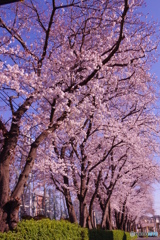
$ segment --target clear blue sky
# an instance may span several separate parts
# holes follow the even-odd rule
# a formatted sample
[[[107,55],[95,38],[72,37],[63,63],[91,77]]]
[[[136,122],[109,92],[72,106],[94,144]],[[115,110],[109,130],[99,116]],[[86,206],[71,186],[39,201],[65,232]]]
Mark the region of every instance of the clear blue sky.
[[[149,14],[149,16],[153,18],[153,20],[160,23],[160,0],[145,0],[145,1],[147,5],[145,9],[143,7],[142,11]],[[153,187],[155,187],[154,198],[154,203],[155,213],[159,215],[160,215],[160,184],[157,184]],[[154,64],[152,68],[152,72],[156,75],[160,83],[160,57],[159,60],[156,64]],[[158,52],[160,55],[160,47],[159,45]],[[160,37],[160,31],[159,33],[159,39]],[[159,157],[159,162],[160,160],[160,155]]]

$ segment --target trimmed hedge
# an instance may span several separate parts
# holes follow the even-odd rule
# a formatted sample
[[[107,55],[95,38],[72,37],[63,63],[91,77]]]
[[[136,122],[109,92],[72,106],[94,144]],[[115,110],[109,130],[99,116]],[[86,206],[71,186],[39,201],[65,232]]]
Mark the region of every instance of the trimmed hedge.
[[[78,224],[72,224],[69,222],[64,220],[58,221],[54,220],[44,219],[36,221],[32,219],[30,220],[24,220],[18,223],[18,225],[15,231],[6,233],[0,233],[0,239],[5,240],[133,240],[136,238],[131,238],[129,233],[125,233],[125,232],[120,230],[108,231],[97,229],[89,230],[85,228],[81,228]]]
[[[28,220],[19,222],[17,229],[13,232],[3,233],[0,234],[0,239],[7,240],[89,240],[88,235],[88,229],[82,228],[77,224],[71,224],[70,222],[62,220],[60,221],[45,219],[37,221],[33,220]]]
[[[133,240],[137,239],[137,235],[133,237],[130,236],[130,233],[126,232],[125,233],[125,238],[126,236],[125,240]]]
[[[89,240],[132,240],[137,239],[137,236],[133,237],[130,236],[130,233],[126,233],[126,232],[120,230],[106,231],[98,229],[92,229],[94,230],[89,230]]]
[[[89,230],[89,240],[112,240],[113,238],[113,231],[107,231],[99,229],[92,229],[94,230]],[[123,238],[121,239],[123,240]]]

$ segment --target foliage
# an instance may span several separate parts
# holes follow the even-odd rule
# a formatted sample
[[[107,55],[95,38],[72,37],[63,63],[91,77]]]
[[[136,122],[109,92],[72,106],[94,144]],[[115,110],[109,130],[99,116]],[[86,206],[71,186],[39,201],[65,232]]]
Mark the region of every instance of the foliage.
[[[62,221],[64,220],[58,221],[53,220],[45,219],[37,221],[33,220],[28,220],[19,222],[17,229],[12,233],[13,232],[3,233],[5,234],[0,234],[0,239],[4,239],[5,240],[9,239],[24,240],[22,239],[31,240],[29,239],[36,240],[44,240],[44,239],[48,240],[52,239],[53,240],[59,240],[63,239],[68,240],[88,240],[88,230],[86,229],[81,228],[78,224],[72,224],[67,221]]]
[[[113,231],[106,231],[99,229],[98,230],[94,229],[93,230],[89,230],[89,239],[92,240],[104,240],[108,238],[109,239],[113,239]]]
[[[125,240],[133,240],[137,239],[137,235],[133,237],[130,236],[130,233],[126,232],[125,233]]]
[[[0,233],[0,239],[7,240],[24,240],[22,239],[31,240],[62,240],[60,239],[67,240],[133,240],[136,238],[131,238],[129,233],[125,233],[124,231],[119,230],[107,231],[99,229],[97,229],[89,230],[85,228],[81,228],[78,224],[71,224],[70,222],[62,220],[60,221],[45,219],[37,221],[33,220],[24,220],[20,222],[19,222],[18,226],[14,232],[9,231],[8,233]]]
[[[137,238],[137,236],[133,237],[130,236],[130,233],[119,230],[107,231],[99,229],[98,230],[96,229],[92,229],[94,230],[89,230],[89,240],[133,240]]]

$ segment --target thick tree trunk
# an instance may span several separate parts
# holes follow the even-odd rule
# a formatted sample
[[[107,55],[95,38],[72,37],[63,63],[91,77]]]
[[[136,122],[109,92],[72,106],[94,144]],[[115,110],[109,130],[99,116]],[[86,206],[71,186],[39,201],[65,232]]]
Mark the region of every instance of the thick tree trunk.
[[[111,230],[113,229],[112,225],[111,216],[111,209],[110,202],[109,200],[108,211],[108,216],[106,220],[106,229]]]
[[[126,225],[125,221],[127,221],[127,213],[126,215],[127,207],[126,209],[127,196],[124,202],[120,213],[120,210],[118,213],[116,210],[115,215],[117,227],[117,229],[122,230],[126,231],[125,230],[126,226],[124,225]]]
[[[82,201],[80,201],[80,226],[82,227],[86,227],[87,223],[87,217],[88,217],[86,208],[86,204]]]
[[[10,153],[14,146],[11,144],[7,144],[6,148],[4,150],[6,151],[2,151],[0,161],[1,159],[0,166],[0,232],[4,232],[9,230],[13,230],[16,226],[19,219],[18,220],[18,215],[20,203],[20,198],[16,197],[13,197],[9,195],[10,191],[9,184],[9,167],[10,157]]]
[[[127,224],[127,231],[130,232],[131,230],[131,223],[128,219]]]
[[[124,230],[124,225],[125,217],[123,212],[121,215],[120,228],[120,230]]]
[[[126,214],[125,219],[123,223],[123,230],[126,231],[127,231],[127,223],[128,219]]]
[[[93,212],[93,207],[92,200],[90,203],[88,216],[87,219],[87,226],[90,230],[91,229],[95,228],[94,215],[93,214],[94,210]]]
[[[116,212],[115,215],[116,219],[116,223],[117,229],[121,230],[125,230],[125,222],[124,213],[122,212]]]
[[[87,227],[90,229],[95,228],[94,218],[93,213],[93,205],[96,195],[96,193],[94,193],[90,202],[89,209],[89,213],[87,219]]]
[[[77,221],[75,210],[73,205],[69,190],[67,189],[65,189],[64,192],[66,203],[68,211],[69,217],[70,222],[72,223],[76,223]]]
[[[108,209],[106,207],[105,209],[102,216],[101,228],[104,229],[106,229],[106,222],[108,213]]]
[[[109,214],[110,208],[109,210],[110,206],[110,201],[107,201],[103,212],[101,225],[102,229],[107,229],[111,230],[112,229],[112,225],[110,219],[110,212]]]
[[[19,134],[19,127],[18,127],[14,124],[12,124],[10,132],[8,132],[4,142],[3,149],[1,153],[0,154],[0,224],[0,231],[3,232],[13,228],[14,224],[12,224],[17,221],[15,218],[15,221],[13,220],[15,213],[15,204],[16,206],[14,199],[11,200],[9,195],[10,191],[9,184],[9,166],[11,155],[14,157],[14,149],[16,145]]]
[[[90,229],[95,228],[95,225],[93,213],[93,204],[97,196],[98,191],[101,178],[102,172],[103,171],[99,171],[99,172],[96,183],[95,184],[95,190],[92,196],[89,207],[89,215],[87,219],[88,228]]]
[[[0,223],[1,223],[0,226],[0,231],[3,232],[7,232],[8,230],[12,230],[16,227],[19,220],[18,215],[20,203],[20,201],[16,199],[13,199],[9,201],[2,207],[4,208],[0,208],[0,218],[1,216]]]
[[[33,97],[29,97],[18,109],[16,112],[13,112],[11,128],[8,132],[5,126],[1,121],[0,123],[1,129],[3,133],[3,137],[5,138],[2,150],[0,154],[0,231],[2,232],[7,231],[14,228],[18,220],[18,214],[19,204],[20,206],[19,198],[15,197],[9,196],[10,191],[9,184],[9,171],[10,157],[14,158],[14,151],[17,144],[18,139],[19,135],[19,123],[23,114],[27,111],[27,107],[31,105],[33,101]]]
[[[121,213],[117,211],[115,211],[116,227],[118,229],[120,229],[121,223]]]
[[[5,162],[1,162],[3,163],[0,163],[0,224],[0,231],[3,232],[9,230],[8,219],[7,221],[8,217],[7,212],[5,212],[4,207],[7,202],[9,198],[9,164]]]
[[[85,198],[87,193],[86,178],[86,174],[85,165],[86,157],[83,157],[81,165],[81,181],[80,190],[80,194],[78,194],[79,204],[80,223],[81,228],[82,227],[86,227],[87,223],[87,219],[88,215],[87,211],[86,206]],[[81,152],[82,156],[85,156],[84,151],[84,147],[85,146],[81,145]]]
[[[3,207],[8,200],[9,198],[9,164],[7,160],[7,162],[5,161],[6,162],[1,162],[0,165],[0,208],[4,208]]]

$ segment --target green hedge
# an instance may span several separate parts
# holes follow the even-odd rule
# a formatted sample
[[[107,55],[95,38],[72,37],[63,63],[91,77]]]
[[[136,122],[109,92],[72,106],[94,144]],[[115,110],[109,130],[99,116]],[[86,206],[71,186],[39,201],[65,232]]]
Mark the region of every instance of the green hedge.
[[[36,221],[32,219],[33,220],[24,220],[20,222],[19,223],[17,229],[13,232],[4,233],[0,233],[0,239],[5,240],[133,240],[136,238],[131,238],[129,233],[125,233],[125,232],[120,230],[108,231],[97,229],[91,230],[85,229],[87,228],[82,228],[77,224],[71,224],[70,222],[62,220],[60,221],[45,219],[40,220]]]
[[[108,231],[100,230],[92,229],[94,230],[89,230],[89,240],[133,240],[137,238],[137,236],[133,237],[130,236],[130,233],[127,233],[123,231],[119,230]]]
[[[5,234],[0,234],[0,239],[7,240],[58,240],[89,240],[88,235],[88,229],[82,228],[77,224],[72,224],[69,222],[64,220],[60,221],[45,219],[37,221],[33,220],[28,220],[19,222],[17,229],[12,233],[13,232],[3,233]]]
[[[94,230],[89,230],[89,240],[112,240],[113,238],[113,231],[106,231],[99,229],[92,229]]]
[[[126,232],[125,233],[125,240],[133,240],[137,239],[137,236],[133,237],[130,236],[130,233]]]

